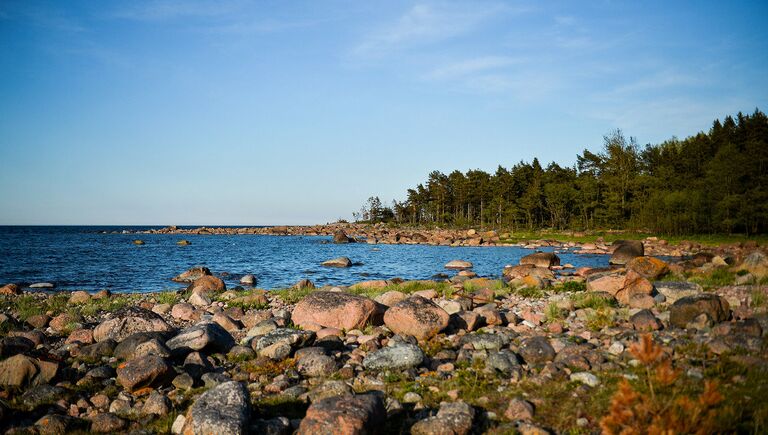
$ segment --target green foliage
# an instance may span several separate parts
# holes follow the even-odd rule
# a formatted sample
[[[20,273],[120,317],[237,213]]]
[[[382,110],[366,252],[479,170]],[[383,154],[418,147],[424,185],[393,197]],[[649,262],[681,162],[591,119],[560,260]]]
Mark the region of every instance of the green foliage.
[[[574,228],[587,229],[602,228],[645,229],[674,236],[707,233],[741,233],[752,235],[768,232],[768,119],[764,113],[757,110],[751,115],[736,114],[714,122],[710,130],[682,140],[675,139],[641,148],[632,137],[627,138],[619,129],[604,136],[601,152],[584,150],[573,167],[563,167],[553,162],[543,168],[537,159],[529,163],[521,162],[510,168],[498,167],[493,175],[480,170],[454,171],[447,175],[437,171],[430,172],[426,182],[408,190],[405,201],[395,201],[391,209],[383,206],[377,197],[372,197],[357,217],[367,221],[388,221],[423,225],[488,226],[511,229],[513,233],[543,228]]]
[[[717,268],[708,273],[698,275],[694,275],[689,278],[690,281],[695,282],[706,288],[712,288],[725,286],[733,284],[736,278],[736,274],[726,268]]]
[[[514,290],[514,293],[521,297],[525,298],[534,299],[539,299],[545,296],[544,292],[540,289],[533,287],[524,286]]]
[[[600,295],[597,295],[593,293],[581,293],[583,294],[578,294],[571,297],[575,308],[580,309],[588,308],[597,309],[602,309],[616,306],[616,301],[612,299],[608,299]]]
[[[594,331],[599,331],[607,327],[613,326],[615,322],[615,311],[610,308],[601,308],[590,311],[587,315],[586,320],[586,324],[588,328]]]
[[[567,281],[555,285],[552,289],[555,293],[570,292],[582,292],[586,291],[586,283],[581,281]]]
[[[548,304],[545,310],[545,314],[547,322],[552,322],[563,319],[565,314],[564,310],[558,307],[556,303],[552,303]]]

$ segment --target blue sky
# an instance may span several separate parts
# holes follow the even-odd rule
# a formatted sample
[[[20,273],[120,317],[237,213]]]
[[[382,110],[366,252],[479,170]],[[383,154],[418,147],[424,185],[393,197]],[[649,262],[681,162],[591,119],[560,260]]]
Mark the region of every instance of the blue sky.
[[[0,1],[0,224],[310,224],[347,218],[373,193],[386,201],[403,198],[405,189],[425,180],[429,171],[478,168],[490,171],[535,157],[571,166],[582,149],[599,150],[604,134],[617,127],[646,145],[708,129],[713,119],[768,106],[768,2],[570,1],[533,2],[471,1],[204,1]]]

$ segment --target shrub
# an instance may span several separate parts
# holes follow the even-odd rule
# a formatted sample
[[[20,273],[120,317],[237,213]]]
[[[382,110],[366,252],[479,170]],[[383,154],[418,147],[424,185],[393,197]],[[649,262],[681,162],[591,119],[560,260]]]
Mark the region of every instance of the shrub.
[[[612,399],[608,414],[601,419],[600,426],[603,432],[608,435],[619,434],[625,435],[642,434],[664,434],[687,433],[704,434],[717,432],[717,408],[723,399],[716,382],[705,381],[704,390],[696,399],[678,393],[674,388],[679,373],[672,367],[670,359],[666,358],[661,347],[656,345],[650,335],[642,335],[641,341],[631,346],[630,352],[643,366],[644,372],[638,381],[639,385],[635,386],[625,379],[619,384],[619,388]]]

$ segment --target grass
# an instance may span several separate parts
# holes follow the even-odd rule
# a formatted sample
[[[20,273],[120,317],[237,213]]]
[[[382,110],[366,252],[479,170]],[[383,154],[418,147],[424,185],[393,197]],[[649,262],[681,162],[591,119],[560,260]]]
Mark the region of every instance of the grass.
[[[373,288],[355,288],[349,289],[349,293],[365,296],[372,299],[380,295],[390,291],[397,291],[408,294],[424,290],[434,290],[439,294],[447,298],[452,297],[455,290],[449,283],[432,281],[407,281],[399,284],[391,284],[383,287]],[[303,288],[305,289],[288,288],[282,289],[270,290],[271,294],[278,296],[286,303],[291,304],[297,303],[312,292],[317,291],[317,289]]]
[[[521,297],[531,299],[539,299],[545,297],[545,294],[543,290],[537,288],[524,286],[516,289],[511,292]]]
[[[157,293],[154,297],[158,304],[166,304],[173,305],[177,303],[182,297],[174,291],[167,291],[163,292]]]
[[[588,313],[586,317],[586,326],[593,331],[599,331],[605,328],[613,326],[615,322],[615,311],[610,308],[599,308],[601,309],[596,309]]]
[[[644,232],[622,231],[613,232],[601,230],[581,232],[582,235],[577,235],[572,231],[543,231],[525,231],[509,232],[509,237],[501,240],[505,243],[517,243],[531,240],[552,239],[564,242],[596,242],[600,237],[607,243],[611,243],[616,240],[641,240],[653,236],[666,240],[672,244],[688,241],[695,242],[708,246],[712,246],[749,241],[755,241],[761,245],[768,244],[768,235],[752,236],[748,237],[744,235],[706,234],[679,236],[668,236]],[[506,232],[502,230],[498,230],[500,234]]]
[[[545,309],[545,316],[547,322],[553,322],[564,319],[565,315],[565,310],[558,307],[556,303],[552,302],[553,303],[549,303]]]
[[[766,292],[759,289],[753,289],[750,296],[751,302],[751,308],[761,308],[765,306],[768,301],[768,297],[766,294]]]
[[[586,283],[581,281],[565,281],[556,285],[552,287],[552,291],[556,293],[571,292],[582,292],[586,291]]]
[[[734,284],[737,274],[725,268],[717,268],[708,273],[693,275],[688,278],[689,281],[700,284],[703,288],[708,289],[730,285]]]
[[[576,309],[592,308],[596,310],[608,308],[617,306],[615,300],[602,297],[593,293],[582,293],[571,296],[571,299]]]

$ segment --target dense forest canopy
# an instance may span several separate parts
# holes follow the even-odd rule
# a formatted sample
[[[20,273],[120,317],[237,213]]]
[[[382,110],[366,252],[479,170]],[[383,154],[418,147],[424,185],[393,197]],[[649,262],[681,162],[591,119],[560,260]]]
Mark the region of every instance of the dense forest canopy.
[[[626,138],[619,129],[605,136],[602,151],[595,153],[585,149],[573,167],[563,167],[553,162],[543,168],[537,158],[529,163],[521,161],[510,168],[499,166],[493,175],[481,170],[454,171],[446,175],[436,170],[430,173],[426,182],[408,190],[405,201],[394,201],[391,207],[382,205],[378,197],[371,197],[355,218],[363,221],[486,227],[535,230],[542,228],[569,229],[619,229],[642,230],[674,235],[700,233],[765,233],[768,228],[768,117],[758,109],[751,115],[738,115],[715,121],[710,130],[682,140],[674,138],[657,145],[647,145],[641,149],[634,138]]]

